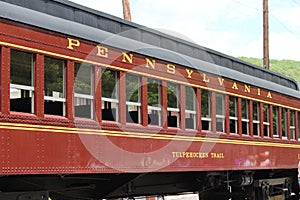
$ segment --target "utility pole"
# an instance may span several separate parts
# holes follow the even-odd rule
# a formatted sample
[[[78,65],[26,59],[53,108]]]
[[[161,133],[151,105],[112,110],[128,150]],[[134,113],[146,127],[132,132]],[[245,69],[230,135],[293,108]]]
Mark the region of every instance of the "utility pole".
[[[264,68],[269,69],[270,65],[269,64],[269,28],[268,9],[268,0],[263,0],[263,55],[264,53],[263,64]]]
[[[131,16],[130,7],[129,0],[122,0],[123,8],[123,16],[125,20],[130,21],[131,21]]]

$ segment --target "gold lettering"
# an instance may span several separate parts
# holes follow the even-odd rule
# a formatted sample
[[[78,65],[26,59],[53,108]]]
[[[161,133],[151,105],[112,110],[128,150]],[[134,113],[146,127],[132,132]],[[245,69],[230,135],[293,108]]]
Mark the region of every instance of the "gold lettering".
[[[268,98],[272,98],[272,95],[270,91],[269,91],[267,96]]]
[[[101,46],[97,46],[97,56],[104,57],[104,58],[108,58],[108,48]]]
[[[222,153],[211,153],[211,158],[223,159],[224,158],[224,154]]]
[[[193,72],[193,70],[186,69],[186,70],[188,77],[189,78],[193,78],[191,76]]]
[[[205,73],[203,73],[203,82],[209,83],[210,81],[211,80],[207,78]]]
[[[129,56],[126,52],[122,52],[123,57],[122,62],[127,62],[127,61],[132,64],[133,62],[133,54],[129,54]]]
[[[152,67],[150,68],[155,69],[155,60],[154,59],[150,60],[149,58],[145,58],[146,62],[146,67],[149,67],[147,68]]]
[[[80,41],[75,39],[70,38],[66,38],[68,39],[68,47],[66,48],[74,50],[72,49],[74,49],[73,46],[78,47],[80,46]]]
[[[261,91],[259,87],[257,90],[257,94],[260,96],[261,95]]]
[[[244,85],[245,87],[244,86],[244,91],[250,93],[251,86],[249,85]]]
[[[222,78],[218,78],[218,79],[220,86],[222,86],[224,82],[224,79]]]
[[[176,67],[175,66],[171,64],[167,64],[167,72],[170,73],[175,74],[176,70],[175,72]]]
[[[232,89],[238,90],[238,87],[236,82],[233,82]]]

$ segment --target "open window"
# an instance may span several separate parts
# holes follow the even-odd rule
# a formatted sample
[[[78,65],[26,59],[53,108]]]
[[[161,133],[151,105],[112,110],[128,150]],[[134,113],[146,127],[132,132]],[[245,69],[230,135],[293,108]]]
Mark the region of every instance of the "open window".
[[[186,128],[189,129],[196,129],[196,98],[195,89],[191,87],[186,86],[185,89],[185,120]]]
[[[150,125],[154,125],[161,126],[161,82],[155,79],[148,79],[147,89],[148,93],[148,124]]]
[[[10,110],[13,111],[30,113],[34,113],[34,56],[33,54],[16,50],[11,50],[10,69]]]
[[[179,127],[180,122],[179,107],[179,99],[178,101],[179,93],[179,86],[176,84],[172,83],[168,83],[167,86],[167,102],[168,120],[168,126],[171,127]]]
[[[119,104],[118,95],[118,72],[113,70],[105,69],[102,73],[102,120],[114,121],[118,121],[118,108]]]
[[[75,63],[74,68],[75,68],[74,73],[74,105],[75,117],[77,117],[88,118],[93,119],[93,113],[94,115],[93,109],[94,91],[94,73],[93,66],[88,65],[83,63]]]
[[[140,77],[134,75],[128,74],[126,74],[126,119],[127,123],[141,123],[141,104],[140,85]]]
[[[202,130],[211,130],[211,92],[210,92],[207,90],[201,90],[201,116],[202,126]]]
[[[63,60],[47,57],[45,57],[44,64],[44,106],[45,114],[47,114],[65,116],[65,104],[66,100],[65,95],[65,61]]]

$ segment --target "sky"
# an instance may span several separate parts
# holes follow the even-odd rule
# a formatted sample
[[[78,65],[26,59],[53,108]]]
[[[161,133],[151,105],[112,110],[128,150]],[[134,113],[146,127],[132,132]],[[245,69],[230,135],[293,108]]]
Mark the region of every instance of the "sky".
[[[241,56],[259,58],[263,58],[263,0],[130,0],[131,14],[133,22],[154,29],[174,34],[205,47],[236,57]],[[296,60],[300,61],[300,0],[269,0],[269,45],[270,59],[275,59],[279,60],[286,59]],[[122,5],[122,0],[70,0],[76,3],[119,17],[123,18]]]

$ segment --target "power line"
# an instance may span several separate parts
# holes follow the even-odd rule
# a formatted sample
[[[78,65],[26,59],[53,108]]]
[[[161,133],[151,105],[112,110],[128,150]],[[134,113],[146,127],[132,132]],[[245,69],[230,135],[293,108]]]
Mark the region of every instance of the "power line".
[[[299,4],[296,0],[292,0],[294,3],[300,6],[300,2]]]
[[[241,5],[249,9],[254,10],[261,13],[264,11],[261,9],[250,6],[247,4],[243,3],[239,0],[232,0],[232,1],[236,2],[236,3]]]

